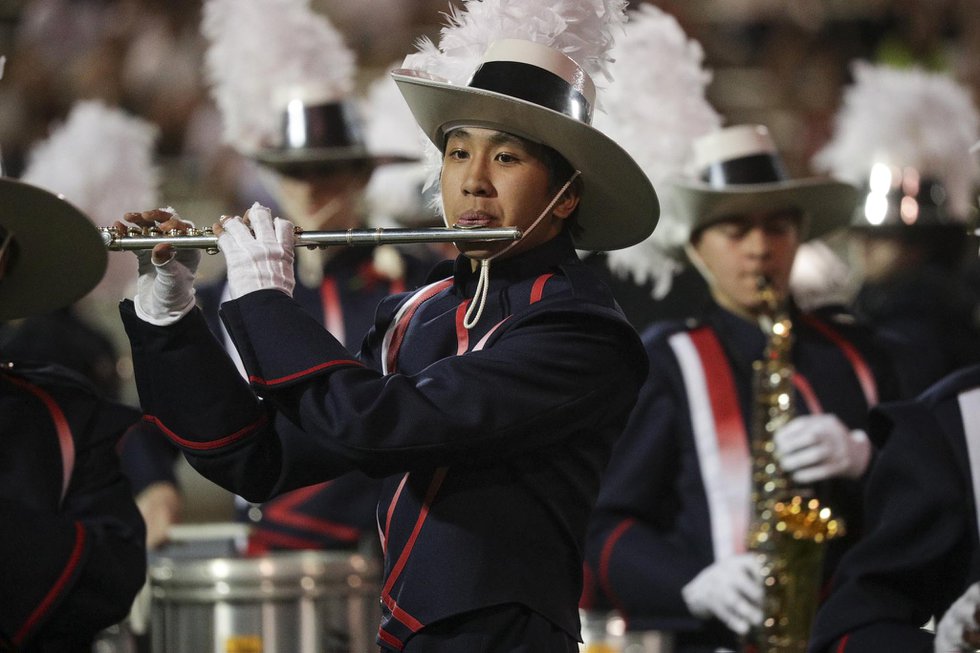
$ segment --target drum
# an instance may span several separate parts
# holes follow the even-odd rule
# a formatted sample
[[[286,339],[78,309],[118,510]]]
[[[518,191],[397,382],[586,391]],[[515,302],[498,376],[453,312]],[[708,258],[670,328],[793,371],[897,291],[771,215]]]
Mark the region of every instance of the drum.
[[[358,653],[377,650],[375,640],[380,620],[380,561],[355,553],[327,551],[277,552],[254,558],[221,557],[204,559],[186,558],[158,558],[149,568],[151,596],[149,629],[152,653]]]
[[[661,631],[626,631],[625,622],[616,612],[589,611],[581,610],[583,644],[579,647],[581,653],[673,653],[674,648],[672,634]]]

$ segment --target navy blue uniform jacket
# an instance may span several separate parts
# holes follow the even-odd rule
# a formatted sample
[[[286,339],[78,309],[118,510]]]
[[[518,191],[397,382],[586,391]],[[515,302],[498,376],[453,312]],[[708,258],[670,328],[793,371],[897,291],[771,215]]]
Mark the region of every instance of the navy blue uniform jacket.
[[[166,431],[203,475],[252,501],[262,501],[296,487],[326,480],[356,469],[386,479],[377,511],[385,555],[381,643],[397,651],[415,632],[442,618],[489,606],[520,602],[577,637],[585,529],[613,440],[621,431],[648,368],[642,345],[606,289],[578,260],[570,239],[564,233],[534,250],[493,263],[487,305],[479,324],[468,332],[460,325],[478,279],[465,258],[457,259],[452,277],[432,288],[432,298],[417,303],[411,319],[394,319],[412,294],[384,300],[360,358],[356,359],[290,298],[275,290],[257,291],[223,306],[223,318],[243,358],[255,395],[244,383],[196,311],[169,328],[142,323],[126,303],[122,312],[132,342],[139,389],[146,417]],[[273,426],[278,413],[299,425],[305,439],[302,456],[292,456]],[[390,373],[379,373],[386,352]]]
[[[980,577],[976,493],[971,474],[971,457],[964,428],[964,411],[975,424],[980,412],[980,365],[949,375],[913,401],[882,405],[874,414],[872,437],[879,443],[880,453],[868,479],[866,502],[868,518],[867,536],[842,559],[835,588],[817,615],[810,651],[852,653],[932,653],[932,635],[920,629],[933,616],[938,621],[952,602]],[[973,457],[980,449],[980,434],[971,434]]]
[[[288,549],[351,549],[364,542],[377,540],[374,516],[381,486],[381,481],[355,471],[338,478],[281,495],[253,510],[241,500],[236,501],[240,519],[252,522],[248,550],[250,554],[260,554],[269,550]],[[413,289],[422,283],[435,261],[385,246],[399,262],[400,274],[378,270],[375,247],[355,247],[338,249],[324,264],[322,282],[316,287],[308,287],[298,280],[293,295],[295,301],[349,348],[358,347],[372,326],[378,303],[390,294]],[[198,302],[214,333],[225,334],[219,318],[219,304],[226,285],[223,281],[197,292]],[[281,431],[297,428],[283,417],[275,427]],[[295,445],[304,442],[303,438],[296,436],[286,439]]]
[[[735,636],[717,620],[702,620],[689,613],[680,589],[716,559],[711,522],[725,516],[710,513],[684,376],[669,338],[675,334],[709,328],[716,335],[722,351],[712,362],[717,369],[730,370],[746,435],[750,433],[752,361],[761,358],[766,338],[758,326],[712,304],[700,321],[657,324],[643,335],[650,362],[650,374],[623,436],[618,441],[603,484],[588,538],[588,563],[607,599],[624,615],[631,630],[675,630],[677,651],[714,650],[719,647],[734,648]],[[878,353],[865,330],[843,321],[811,315],[809,321],[795,314],[793,365],[808,381],[824,412],[834,414],[850,428],[867,429],[869,406],[854,369],[841,348],[818,329],[819,324],[830,327],[859,353],[876,379],[879,396],[894,397],[895,381],[887,361]],[[861,482],[836,478],[815,485],[816,496],[847,522],[848,536],[833,541],[825,559],[828,572],[834,567],[842,551],[861,533]],[[797,415],[808,413],[807,402],[796,396]]]
[[[139,411],[103,400],[93,387],[79,375],[57,367],[4,363],[0,369],[0,521],[4,525],[0,543],[0,650],[33,653],[90,651],[95,633],[124,619],[146,575],[145,529],[128,484],[121,473],[115,447],[125,431],[139,422]]]

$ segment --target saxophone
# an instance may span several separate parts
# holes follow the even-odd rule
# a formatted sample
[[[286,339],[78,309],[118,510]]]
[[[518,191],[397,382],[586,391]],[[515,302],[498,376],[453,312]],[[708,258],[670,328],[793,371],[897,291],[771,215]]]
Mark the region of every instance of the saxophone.
[[[769,280],[762,277],[759,291],[766,306],[759,323],[768,339],[762,360],[754,362],[754,403],[750,435],[752,463],[752,509],[747,547],[762,558],[764,583],[763,622],[747,635],[743,643],[743,653],[805,653],[814,615],[817,608],[825,544],[830,539],[843,533],[843,524],[809,492],[794,486],[789,476],[780,467],[775,452],[774,433],[794,416],[793,366],[791,361],[792,323],[784,305],[780,304]]]

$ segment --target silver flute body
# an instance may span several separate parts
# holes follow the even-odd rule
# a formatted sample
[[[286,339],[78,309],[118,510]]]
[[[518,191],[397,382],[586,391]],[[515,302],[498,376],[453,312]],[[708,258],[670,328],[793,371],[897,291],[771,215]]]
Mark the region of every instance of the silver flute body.
[[[519,228],[422,228],[418,229],[398,228],[378,228],[374,229],[356,229],[329,231],[297,231],[295,246],[314,248],[332,246],[368,246],[372,245],[453,242],[510,241],[519,240],[523,234]],[[155,229],[144,229],[133,227],[124,232],[113,227],[102,227],[99,231],[108,250],[119,251],[151,249],[160,244],[168,244],[177,249],[205,249],[209,253],[218,253],[217,238],[209,228],[203,230],[189,229],[185,232],[165,232]]]

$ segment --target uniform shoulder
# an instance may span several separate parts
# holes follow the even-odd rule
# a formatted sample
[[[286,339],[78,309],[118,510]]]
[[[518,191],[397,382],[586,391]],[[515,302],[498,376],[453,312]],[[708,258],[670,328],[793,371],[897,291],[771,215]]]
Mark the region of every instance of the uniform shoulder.
[[[644,345],[649,349],[655,347],[664,345],[671,337],[679,333],[692,331],[706,325],[705,321],[698,318],[690,317],[690,318],[671,320],[666,320],[655,322],[646,328],[641,335]]]
[[[21,378],[32,384],[51,390],[56,389],[96,396],[100,393],[93,383],[84,375],[64,366],[52,363],[44,363],[24,362],[4,360],[0,364],[0,372]]]
[[[980,365],[973,365],[956,371],[944,377],[928,388],[919,396],[918,401],[929,407],[934,407],[946,401],[957,398],[963,393],[980,388]]]

